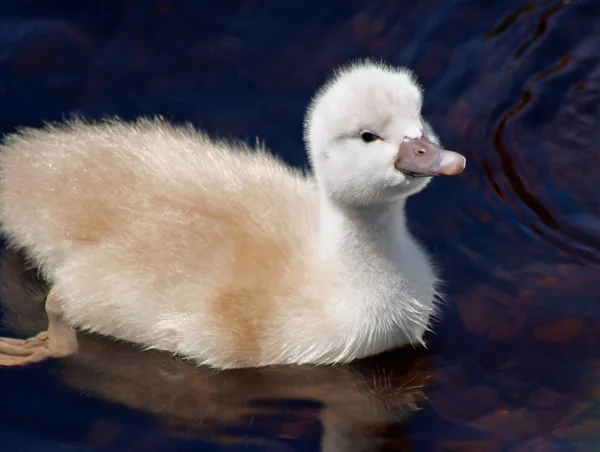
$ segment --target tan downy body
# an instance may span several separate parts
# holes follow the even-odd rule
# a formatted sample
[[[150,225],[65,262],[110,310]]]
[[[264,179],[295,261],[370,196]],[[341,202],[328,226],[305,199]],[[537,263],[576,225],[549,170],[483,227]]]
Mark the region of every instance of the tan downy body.
[[[206,365],[223,368],[284,364],[344,362],[404,344],[420,342],[434,309],[435,275],[424,253],[406,229],[403,212],[405,197],[422,189],[430,178],[414,178],[393,167],[401,161],[396,143],[381,149],[378,160],[351,168],[342,160],[361,150],[346,146],[340,161],[334,155],[335,143],[327,144],[327,129],[307,125],[307,137],[316,179],[289,168],[266,151],[239,144],[214,141],[190,127],[174,127],[161,120],[142,120],[128,125],[116,120],[91,125],[78,120],[38,130],[28,129],[7,138],[0,152],[0,222],[11,243],[26,250],[52,287],[49,333],[30,341],[5,340],[6,364],[20,364],[75,351],[74,334],[61,349],[46,353],[53,322],[62,333],[72,326],[136,343],[144,347],[167,350]],[[407,73],[368,63],[347,69],[338,80],[368,86],[368,73],[396,82],[389,94],[398,103],[412,82]],[[338,110],[318,107],[335,89],[318,95],[308,116],[323,122],[326,115],[340,116]],[[464,161],[452,160],[428,163],[434,172],[455,174],[464,168]],[[420,121],[420,132],[414,127],[396,139],[420,139],[428,126]],[[369,116],[388,119],[384,129],[397,118],[381,109]],[[361,181],[361,166],[368,169],[363,189],[351,185]],[[382,183],[376,170],[379,164],[386,172]],[[354,171],[356,177],[346,182],[343,177]],[[420,115],[420,104],[408,116]],[[326,166],[338,163],[342,166],[327,171]],[[400,109],[399,123],[408,123]],[[427,142],[438,143],[431,132]],[[414,161],[406,169],[414,172]]]

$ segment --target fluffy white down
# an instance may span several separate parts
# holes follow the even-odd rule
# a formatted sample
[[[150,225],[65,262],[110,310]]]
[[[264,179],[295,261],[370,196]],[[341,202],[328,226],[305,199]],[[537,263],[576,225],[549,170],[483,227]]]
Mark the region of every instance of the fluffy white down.
[[[318,92],[306,116],[305,135],[314,176],[289,168],[265,150],[250,148],[243,144],[213,140],[191,127],[175,127],[159,119],[124,123],[116,119],[92,124],[77,120],[40,129],[26,129],[7,137],[0,151],[0,219],[4,233],[15,247],[24,248],[62,298],[66,321],[76,327],[174,353],[217,368],[309,363],[320,364],[344,362],[407,344],[421,343],[435,310],[436,277],[425,253],[407,229],[404,214],[405,199],[424,188],[430,178],[409,178],[392,167],[399,144],[406,137],[426,136],[436,143],[437,138],[421,117],[422,92],[409,71],[366,61],[343,68]],[[374,130],[387,140],[368,144],[359,138],[361,130]]]

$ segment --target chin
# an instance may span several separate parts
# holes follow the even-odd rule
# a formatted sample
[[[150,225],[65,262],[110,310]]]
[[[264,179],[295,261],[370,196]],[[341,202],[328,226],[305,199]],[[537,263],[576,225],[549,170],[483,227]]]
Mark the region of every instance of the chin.
[[[410,196],[419,192],[423,190],[431,181],[433,177],[421,177],[417,178],[411,177],[407,177],[407,182],[404,186],[404,192],[405,196]]]
[[[370,183],[363,181],[359,184],[353,185],[352,189],[348,189],[349,184],[343,185],[332,183],[327,191],[328,196],[334,203],[349,207],[353,206],[358,207],[380,206],[397,203],[408,197],[421,191],[428,185],[432,178],[430,177],[412,177],[407,175],[396,173],[393,177],[379,183]]]
[[[378,203],[393,203],[419,192],[423,190],[431,181],[432,177],[419,177],[403,176],[401,181],[397,184],[387,189],[380,192],[379,197],[380,199]]]

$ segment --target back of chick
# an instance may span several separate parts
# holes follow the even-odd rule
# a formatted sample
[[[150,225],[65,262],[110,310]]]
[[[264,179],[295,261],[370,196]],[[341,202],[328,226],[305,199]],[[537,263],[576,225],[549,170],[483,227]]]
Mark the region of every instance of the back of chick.
[[[314,183],[264,151],[212,140],[190,127],[175,127],[159,120],[143,120],[128,125],[115,120],[91,125],[78,120],[39,130],[24,130],[8,138],[0,150],[0,223],[12,245],[24,248],[62,298],[67,321],[79,327],[139,343],[145,347],[172,350],[203,363],[219,366],[256,365],[272,360],[282,349],[273,336],[283,315],[292,315],[294,308],[290,303],[311,304],[309,277],[315,271],[312,255],[316,241],[318,206]]]

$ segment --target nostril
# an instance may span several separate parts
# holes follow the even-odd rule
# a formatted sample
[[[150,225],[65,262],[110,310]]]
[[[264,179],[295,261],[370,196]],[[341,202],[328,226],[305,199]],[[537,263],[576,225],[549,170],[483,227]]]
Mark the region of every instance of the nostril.
[[[416,149],[415,149],[414,153],[419,156],[421,156],[425,154],[427,152],[424,149],[420,148]]]

